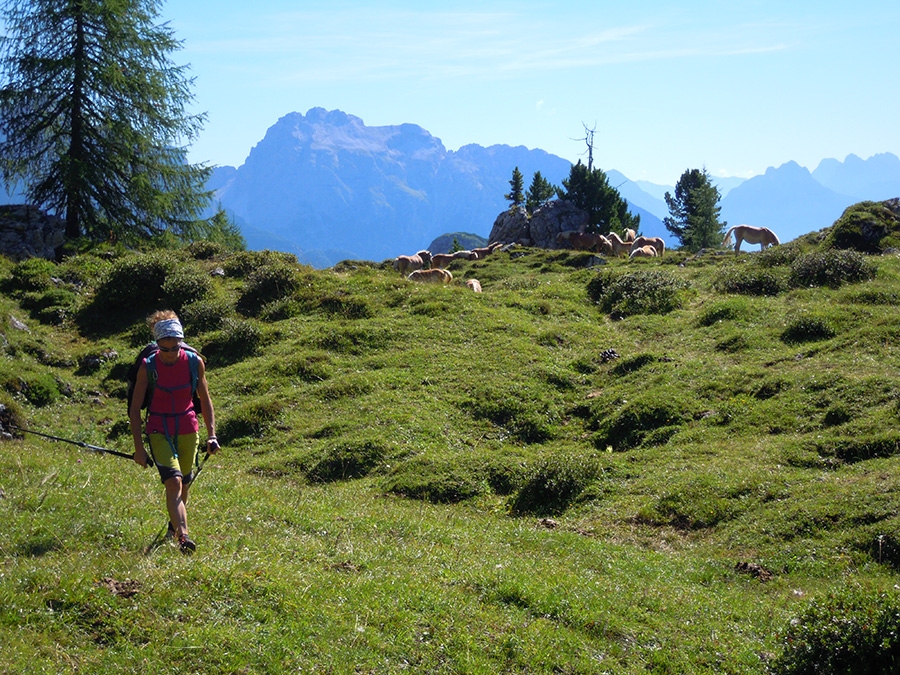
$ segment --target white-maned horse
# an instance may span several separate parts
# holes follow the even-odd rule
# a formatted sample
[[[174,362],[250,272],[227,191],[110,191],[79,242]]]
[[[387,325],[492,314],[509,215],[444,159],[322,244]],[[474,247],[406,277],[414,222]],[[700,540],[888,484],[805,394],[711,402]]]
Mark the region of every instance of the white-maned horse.
[[[741,243],[745,241],[751,244],[761,244],[761,250],[765,250],[769,245],[779,245],[780,241],[773,231],[767,228],[761,227],[757,227],[743,224],[731,227],[726,234],[723,240],[723,245],[727,245],[733,233],[736,241],[735,248],[736,253],[740,252]]]

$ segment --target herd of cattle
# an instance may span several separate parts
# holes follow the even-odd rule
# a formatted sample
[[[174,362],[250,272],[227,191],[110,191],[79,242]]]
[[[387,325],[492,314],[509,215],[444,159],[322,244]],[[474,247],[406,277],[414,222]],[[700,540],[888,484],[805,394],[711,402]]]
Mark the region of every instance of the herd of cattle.
[[[557,237],[557,245],[563,248],[592,251],[598,253],[615,256],[627,255],[631,258],[663,256],[665,244],[661,237],[636,237],[634,230],[625,230],[625,240],[613,232],[607,235],[603,235],[572,231],[560,232]],[[427,282],[449,284],[453,281],[452,273],[446,269],[455,259],[476,260],[485,258],[504,244],[495,242],[489,246],[445,254],[432,254],[425,249],[413,255],[401,255],[396,257],[393,263],[394,270],[407,276],[408,281]],[[475,292],[482,292],[481,283],[476,279],[468,279],[466,285]]]

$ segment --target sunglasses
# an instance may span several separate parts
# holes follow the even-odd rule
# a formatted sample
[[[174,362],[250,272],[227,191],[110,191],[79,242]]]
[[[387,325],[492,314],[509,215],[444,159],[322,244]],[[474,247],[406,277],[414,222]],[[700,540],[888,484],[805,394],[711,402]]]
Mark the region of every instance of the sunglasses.
[[[158,350],[162,352],[169,353],[176,352],[180,350],[182,345],[180,343],[177,345],[172,347],[166,348],[167,347],[158,346]]]

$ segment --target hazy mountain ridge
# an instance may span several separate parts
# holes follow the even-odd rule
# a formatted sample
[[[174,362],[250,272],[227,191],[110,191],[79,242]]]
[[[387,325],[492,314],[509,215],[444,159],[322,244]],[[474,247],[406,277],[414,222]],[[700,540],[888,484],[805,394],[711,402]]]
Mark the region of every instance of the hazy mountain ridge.
[[[567,177],[572,162],[537,149],[499,145],[484,147],[472,143],[452,152],[426,130],[413,124],[368,128],[359,117],[315,107],[305,115],[293,112],[277,121],[239,169],[219,168],[210,184],[221,203],[245,229],[250,248],[262,248],[267,233],[305,261],[318,266],[348,257],[379,260],[424,248],[444,233],[464,231],[487,236],[497,215],[509,205],[505,198],[514,166],[520,168],[527,188],[535,171],[557,186]],[[824,159],[813,173],[792,161],[749,180],[713,177],[723,195],[721,217],[731,225],[745,223],[773,228],[784,241],[831,225],[848,205],[866,199],[883,199],[900,195],[900,159],[888,152],[863,160],[851,154],[845,162]],[[675,188],[631,180],[614,169],[604,168],[611,184],[617,188],[633,212],[641,215],[641,232],[677,244],[661,222],[669,212],[661,195]]]

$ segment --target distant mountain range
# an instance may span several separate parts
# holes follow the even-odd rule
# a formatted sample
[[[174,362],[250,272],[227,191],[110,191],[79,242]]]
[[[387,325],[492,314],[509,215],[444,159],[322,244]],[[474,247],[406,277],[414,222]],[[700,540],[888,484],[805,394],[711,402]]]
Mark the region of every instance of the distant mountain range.
[[[519,167],[527,188],[535,171],[557,186],[568,176],[571,162],[542,150],[498,145],[487,147],[472,144],[451,152],[425,129],[413,124],[368,128],[359,117],[315,107],[305,114],[291,113],[278,120],[251,151],[242,167],[216,167],[207,187],[215,191],[216,201],[235,219],[251,249],[269,248],[295,253],[301,261],[322,269],[345,259],[382,260],[425,248],[444,234],[464,232],[487,238],[497,215],[506,209],[513,168]],[[812,172],[792,161],[751,179],[713,178],[722,193],[721,217],[731,225],[744,223],[769,227],[785,242],[803,234],[830,226],[848,205],[865,200],[881,200],[900,196],[900,158],[885,152],[864,160],[850,154],[843,162],[827,158]],[[669,213],[663,197],[675,187],[631,180],[614,169],[602,167],[633,213],[641,215],[641,233],[664,238],[669,246],[678,245],[661,222]],[[0,194],[0,203],[21,202],[21,196]]]

